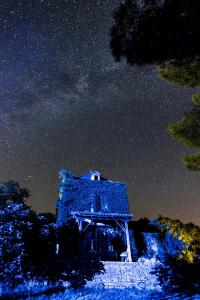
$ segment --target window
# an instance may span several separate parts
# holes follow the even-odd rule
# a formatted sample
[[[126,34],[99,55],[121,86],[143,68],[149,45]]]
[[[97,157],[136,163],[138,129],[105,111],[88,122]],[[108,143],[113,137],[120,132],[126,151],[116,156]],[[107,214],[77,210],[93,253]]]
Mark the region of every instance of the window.
[[[101,210],[101,201],[100,196],[97,196],[96,199],[96,210],[97,212]]]
[[[100,180],[100,173],[93,173],[91,176],[91,180],[98,181]]]
[[[74,199],[67,199],[65,202],[65,206],[68,206],[73,203]]]

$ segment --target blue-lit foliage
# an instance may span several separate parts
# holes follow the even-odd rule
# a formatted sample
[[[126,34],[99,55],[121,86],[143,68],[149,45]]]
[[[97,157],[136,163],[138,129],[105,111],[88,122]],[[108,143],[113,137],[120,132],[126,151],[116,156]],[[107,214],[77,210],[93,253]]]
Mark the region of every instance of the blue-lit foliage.
[[[55,220],[55,216],[49,213],[37,214],[26,205],[23,201],[22,193],[20,198],[17,190],[16,195],[12,195],[16,200],[0,209],[0,253],[1,257],[0,262],[0,286],[4,292],[16,287],[20,285],[24,287],[32,281],[51,284],[58,286],[64,281],[68,281],[74,289],[82,287],[87,281],[92,279],[95,273],[101,272],[103,268],[100,262],[93,257],[88,256],[87,265],[85,262],[79,263],[76,262],[70,263],[66,260],[66,254],[70,250],[73,256],[79,251],[79,244],[70,244],[64,246],[65,255],[60,254],[56,255],[56,245],[61,237],[56,229]],[[75,232],[69,223],[67,227],[69,237],[75,237],[79,241],[79,232]],[[63,242],[67,236],[62,236]]]
[[[55,237],[55,224],[47,224],[48,222],[46,217],[39,216],[24,203],[13,203],[0,210],[0,251],[1,255],[0,266],[0,281],[3,285],[3,287],[13,287],[24,282],[24,281],[36,278],[38,280],[48,279],[48,273],[43,272],[43,267],[45,270],[45,259],[50,253],[54,253]]]

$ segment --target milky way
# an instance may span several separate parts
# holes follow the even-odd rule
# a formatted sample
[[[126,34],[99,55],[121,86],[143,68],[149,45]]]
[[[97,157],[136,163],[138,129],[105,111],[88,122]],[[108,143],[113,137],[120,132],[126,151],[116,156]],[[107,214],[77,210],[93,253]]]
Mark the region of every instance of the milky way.
[[[28,203],[38,211],[53,211],[58,197],[58,170],[63,167],[71,170],[78,175],[93,169],[101,171],[104,177],[128,183],[130,206],[135,218],[144,217],[153,218],[160,214],[187,221],[192,221],[199,224],[199,173],[193,173],[185,169],[180,157],[188,151],[183,146],[169,136],[166,130],[168,123],[179,119],[185,110],[190,107],[192,90],[181,89],[164,82],[158,77],[155,66],[135,67],[128,66],[125,62],[114,63],[109,47],[109,35],[113,11],[121,1],[89,0],[56,0],[33,0],[2,0],[0,5],[0,152],[1,180],[13,179],[19,182],[22,186],[30,188],[32,196]]]

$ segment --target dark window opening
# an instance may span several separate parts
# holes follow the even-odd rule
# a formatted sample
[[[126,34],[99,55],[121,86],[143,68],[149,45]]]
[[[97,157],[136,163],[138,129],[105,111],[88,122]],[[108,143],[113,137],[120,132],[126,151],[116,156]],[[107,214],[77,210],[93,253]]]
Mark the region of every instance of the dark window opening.
[[[98,176],[96,175],[94,175],[94,180],[98,180]]]
[[[97,196],[96,199],[96,211],[100,211],[101,209],[101,201],[100,196]]]
[[[67,199],[65,203],[65,206],[69,206],[74,200],[75,199]]]

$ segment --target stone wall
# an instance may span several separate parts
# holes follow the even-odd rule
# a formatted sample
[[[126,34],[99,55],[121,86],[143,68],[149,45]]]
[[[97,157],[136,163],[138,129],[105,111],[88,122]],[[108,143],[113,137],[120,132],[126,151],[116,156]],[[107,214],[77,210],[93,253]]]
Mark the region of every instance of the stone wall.
[[[85,212],[99,211],[109,213],[129,214],[129,210],[127,194],[127,187],[125,183],[115,182],[108,180],[100,180],[96,181],[88,179],[84,179],[71,176],[63,179],[60,185],[60,199],[57,204],[58,212],[57,225],[62,226],[68,220],[66,219],[72,211]]]
[[[94,280],[90,282],[88,282],[88,286],[102,286],[106,288],[128,288],[132,287],[141,290],[161,290],[156,275],[151,273],[155,266],[161,263],[154,258],[149,259],[145,258],[141,258],[136,262],[103,262],[105,270],[105,273],[100,275],[95,275]]]

